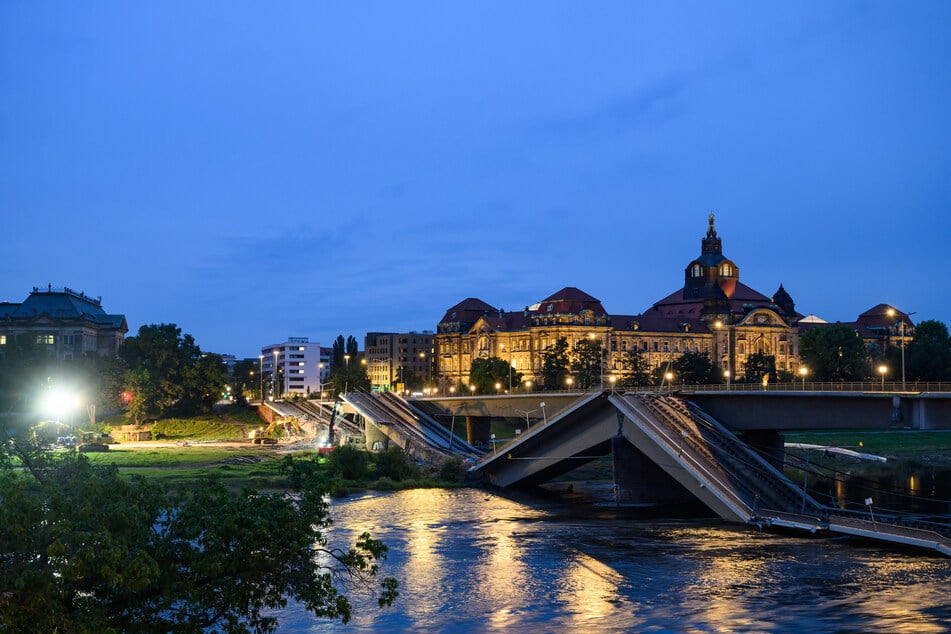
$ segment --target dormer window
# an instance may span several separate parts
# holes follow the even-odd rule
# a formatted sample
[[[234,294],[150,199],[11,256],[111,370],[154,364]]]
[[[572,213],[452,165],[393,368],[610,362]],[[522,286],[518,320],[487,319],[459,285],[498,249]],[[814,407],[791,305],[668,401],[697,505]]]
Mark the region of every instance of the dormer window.
[[[702,268],[700,264],[696,263],[691,267],[691,277],[698,278],[702,276]]]
[[[733,276],[733,267],[729,263],[725,262],[721,264],[720,271],[721,276],[728,277]]]

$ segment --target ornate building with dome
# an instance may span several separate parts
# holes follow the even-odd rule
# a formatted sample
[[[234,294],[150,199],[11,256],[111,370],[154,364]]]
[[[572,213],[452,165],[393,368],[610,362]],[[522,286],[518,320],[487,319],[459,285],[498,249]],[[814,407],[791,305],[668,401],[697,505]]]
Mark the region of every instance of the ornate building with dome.
[[[525,381],[538,386],[545,349],[564,336],[570,347],[583,338],[598,339],[602,345],[602,384],[622,374],[629,352],[636,351],[651,370],[666,365],[687,352],[706,353],[722,375],[743,375],[748,357],[759,352],[775,357],[777,371],[795,372],[798,368],[798,313],[791,297],[781,284],[771,297],[740,283],[740,268],[724,255],[711,213],[706,236],[701,241],[701,253],[685,267],[683,286],[638,315],[610,314],[599,300],[577,288],[566,287],[520,311],[508,311],[471,297],[448,309],[437,326],[437,376],[446,386],[467,385],[470,365],[475,358],[497,357],[509,362]]]

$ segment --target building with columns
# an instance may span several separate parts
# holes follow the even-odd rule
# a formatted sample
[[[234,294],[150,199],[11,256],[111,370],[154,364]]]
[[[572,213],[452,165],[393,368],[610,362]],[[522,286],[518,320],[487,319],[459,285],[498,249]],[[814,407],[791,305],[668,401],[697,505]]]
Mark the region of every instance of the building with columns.
[[[88,354],[111,357],[116,355],[128,329],[125,316],[121,314],[107,314],[102,307],[101,297],[95,298],[69,288],[54,288],[50,285],[45,289],[34,287],[28,298],[21,303],[0,302],[0,355],[5,356],[8,346],[13,346],[18,337],[30,338],[30,343],[46,351],[49,356],[61,360],[70,360]]]
[[[599,300],[577,288],[567,287],[515,313],[494,307],[477,298],[468,298],[448,309],[437,326],[437,374],[443,385],[467,385],[470,365],[475,358],[497,357],[509,362],[524,380],[539,384],[544,350],[563,336],[572,348],[581,338],[598,339],[602,345],[602,380],[623,371],[628,353],[636,350],[651,369],[666,365],[687,352],[707,353],[720,373],[743,374],[748,357],[756,352],[774,356],[777,370],[795,372],[798,367],[798,313],[791,297],[781,284],[771,297],[740,283],[740,268],[722,253],[722,239],[718,236],[710,213],[707,232],[701,243],[700,255],[685,266],[683,286],[638,315],[610,314]]]

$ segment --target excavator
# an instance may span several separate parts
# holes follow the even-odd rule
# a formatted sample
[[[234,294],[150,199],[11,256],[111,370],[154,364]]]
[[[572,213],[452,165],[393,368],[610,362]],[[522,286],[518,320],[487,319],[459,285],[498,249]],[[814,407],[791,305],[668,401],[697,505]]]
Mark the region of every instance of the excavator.
[[[268,426],[252,430],[249,434],[249,440],[254,444],[277,444],[277,437],[282,437],[293,434],[305,435],[305,433],[296,417],[292,416],[288,416],[274,419]]]
[[[108,434],[102,432],[92,431],[80,431],[77,447],[78,451],[83,452],[103,452],[109,450],[109,444],[114,442],[113,438]]]

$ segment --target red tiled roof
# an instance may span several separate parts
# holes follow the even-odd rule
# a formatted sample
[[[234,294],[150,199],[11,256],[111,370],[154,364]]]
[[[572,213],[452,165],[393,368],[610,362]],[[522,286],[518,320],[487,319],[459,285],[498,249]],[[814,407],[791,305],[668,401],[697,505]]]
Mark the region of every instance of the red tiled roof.
[[[600,301],[575,287],[566,287],[539,302],[538,314],[577,314],[586,309],[593,311],[598,316],[607,314]]]
[[[477,298],[467,298],[447,310],[440,323],[473,323],[488,312],[493,313],[497,313],[498,309]]]

